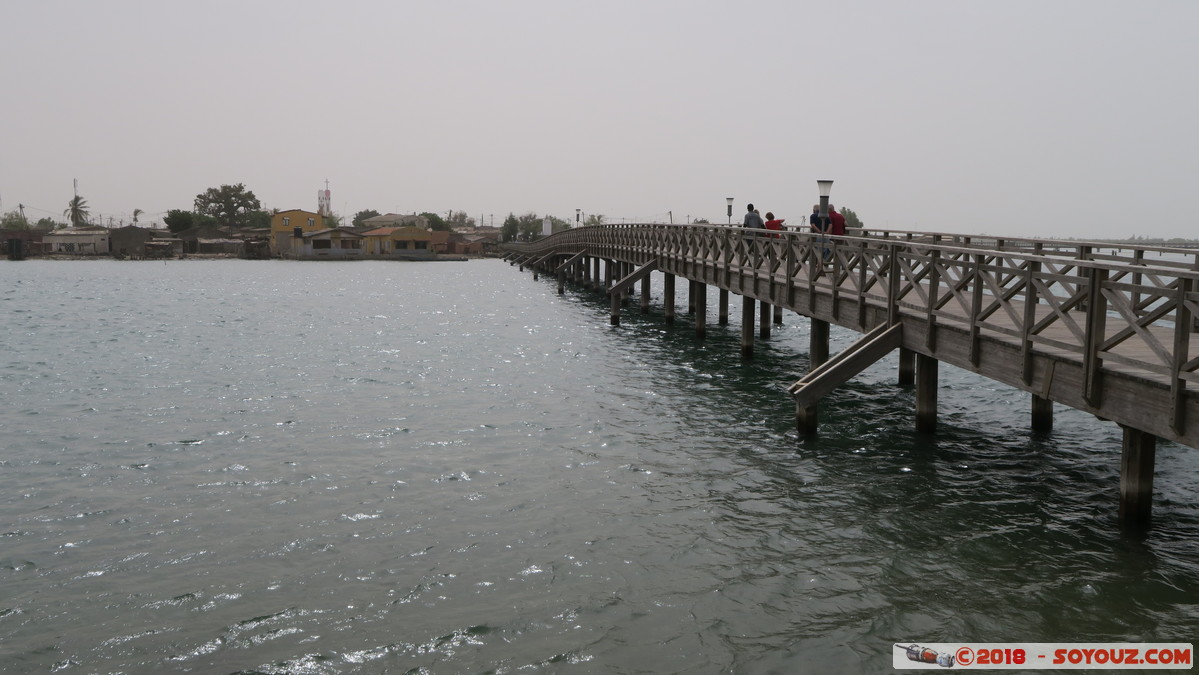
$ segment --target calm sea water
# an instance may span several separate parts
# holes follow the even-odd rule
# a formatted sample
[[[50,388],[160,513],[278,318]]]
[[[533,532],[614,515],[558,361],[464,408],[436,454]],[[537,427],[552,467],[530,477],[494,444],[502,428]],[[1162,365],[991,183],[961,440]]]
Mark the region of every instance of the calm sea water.
[[[939,431],[934,437],[913,434],[913,390],[895,385],[894,360],[885,360],[836,392],[822,407],[822,434],[811,440],[796,436],[786,386],[807,369],[807,322],[790,313],[749,362],[739,359],[740,326],[716,327],[714,300],[706,341],[696,340],[688,318],[666,327],[656,295],[650,316],[628,311],[621,327],[610,327],[605,298],[576,288],[559,298],[555,285],[493,259],[456,263],[225,261],[0,263],[0,671],[7,673],[832,673],[889,672],[894,642],[1196,641],[1199,616],[1199,452],[1170,444],[1159,446],[1154,529],[1144,540],[1123,537],[1116,526],[1120,437],[1115,426],[1059,406],[1052,434],[1028,431],[1028,396],[943,366]],[[833,328],[834,352],[857,337]]]

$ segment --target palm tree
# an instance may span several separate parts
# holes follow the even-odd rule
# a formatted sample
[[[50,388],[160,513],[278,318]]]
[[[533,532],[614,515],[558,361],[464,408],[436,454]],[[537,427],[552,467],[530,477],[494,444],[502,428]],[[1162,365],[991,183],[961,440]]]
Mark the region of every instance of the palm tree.
[[[133,210],[132,219],[133,225],[137,225],[139,218],[144,212],[143,210],[136,208]]]
[[[64,210],[63,215],[67,217],[73,227],[78,227],[86,223],[89,211],[87,207],[86,200],[76,194],[69,203],[68,209]]]

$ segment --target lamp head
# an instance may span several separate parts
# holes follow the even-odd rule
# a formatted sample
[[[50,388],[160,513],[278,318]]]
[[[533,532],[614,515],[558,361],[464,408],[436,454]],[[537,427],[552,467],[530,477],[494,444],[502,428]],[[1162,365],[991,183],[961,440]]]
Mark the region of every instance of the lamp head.
[[[830,194],[832,185],[834,181],[832,180],[817,180],[819,191],[819,195],[822,197],[828,197]]]

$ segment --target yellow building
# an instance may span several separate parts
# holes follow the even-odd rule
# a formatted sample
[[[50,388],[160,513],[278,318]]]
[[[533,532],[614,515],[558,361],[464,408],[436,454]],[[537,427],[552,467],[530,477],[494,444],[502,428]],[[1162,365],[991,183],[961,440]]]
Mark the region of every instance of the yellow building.
[[[295,245],[295,229],[300,229],[302,233],[309,233],[325,229],[323,216],[318,213],[295,209],[275,213],[271,219],[271,231],[270,235],[271,253],[276,256],[293,257]]]
[[[408,259],[417,259],[430,258],[436,256],[431,246],[432,232],[422,227],[381,227],[364,233],[365,239],[365,256],[370,257]]]

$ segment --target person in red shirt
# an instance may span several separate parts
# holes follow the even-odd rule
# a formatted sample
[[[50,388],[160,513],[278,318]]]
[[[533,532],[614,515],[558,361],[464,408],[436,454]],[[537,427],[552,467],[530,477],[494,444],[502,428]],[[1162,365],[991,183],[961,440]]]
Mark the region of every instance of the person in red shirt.
[[[781,231],[783,228],[784,219],[776,219],[772,212],[767,212],[766,217],[767,221],[763,224],[767,230]],[[769,235],[773,238],[779,238],[780,235],[776,233]]]
[[[830,229],[829,234],[836,236],[844,236],[846,233],[846,221],[844,216],[836,211],[834,205],[830,203],[828,207],[828,215],[830,223]]]

